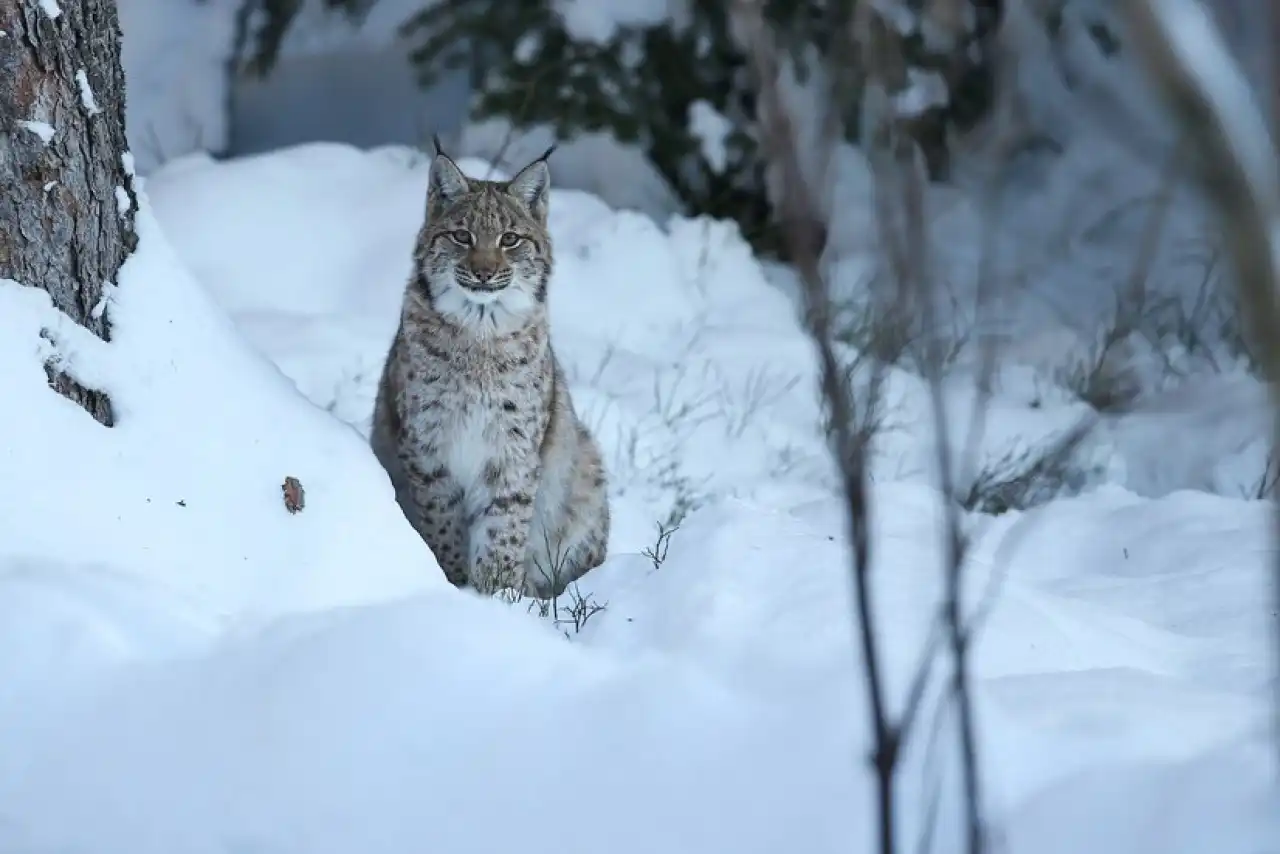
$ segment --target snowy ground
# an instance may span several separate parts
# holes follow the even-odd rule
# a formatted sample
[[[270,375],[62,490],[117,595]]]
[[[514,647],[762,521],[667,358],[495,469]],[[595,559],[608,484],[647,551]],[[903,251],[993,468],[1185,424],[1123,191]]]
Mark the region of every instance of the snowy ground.
[[[147,181],[141,245],[107,307],[117,335],[107,346],[56,317],[38,292],[0,283],[0,394],[21,417],[0,421],[0,851],[16,854],[329,854],[429,849],[456,852],[841,852],[870,850],[867,721],[851,631],[841,510],[817,426],[813,358],[790,305],[730,227],[676,218],[663,227],[578,192],[557,191],[551,206],[558,261],[551,312],[577,404],[607,449],[616,522],[610,561],[582,581],[579,596],[604,608],[575,626],[571,601],[548,618],[451,589],[405,521],[362,438],[422,208],[426,162],[413,152],[316,145],[219,165],[200,155],[173,162]],[[986,807],[1009,851],[1258,854],[1280,850],[1270,713],[1269,504],[1237,498],[1264,464],[1260,386],[1242,372],[1209,373],[1107,422],[1073,463],[1095,488],[1024,513],[972,517],[971,602],[994,601],[974,658]],[[892,689],[900,697],[926,634],[939,588],[938,494],[931,486],[924,386],[901,370],[890,377],[891,419],[875,458],[876,594]],[[988,468],[1060,434],[1088,407],[1030,357],[1005,368],[981,455]],[[902,781],[906,838],[920,834],[932,790],[940,788],[936,850],[956,850],[955,764],[947,712],[935,749],[923,733],[912,743]],[[41,361],[55,352],[67,370],[111,391],[121,423],[109,433],[46,388]],[[286,513],[279,486],[290,475],[306,488],[305,510]],[[680,521],[660,561],[650,559],[658,523]],[[957,408],[973,397],[961,371],[947,390]]]

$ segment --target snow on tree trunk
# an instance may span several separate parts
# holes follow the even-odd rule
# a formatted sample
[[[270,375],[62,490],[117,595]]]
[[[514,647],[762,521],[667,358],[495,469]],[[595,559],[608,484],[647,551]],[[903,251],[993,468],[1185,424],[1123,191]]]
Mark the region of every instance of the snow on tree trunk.
[[[120,32],[114,0],[0,0],[0,277],[47,291],[58,309],[106,341],[111,333],[101,305],[105,292],[136,245],[133,217],[137,206],[125,154],[124,81],[120,58]],[[103,392],[82,387],[47,366],[51,386],[86,409],[98,421],[110,427],[114,421],[110,401]]]

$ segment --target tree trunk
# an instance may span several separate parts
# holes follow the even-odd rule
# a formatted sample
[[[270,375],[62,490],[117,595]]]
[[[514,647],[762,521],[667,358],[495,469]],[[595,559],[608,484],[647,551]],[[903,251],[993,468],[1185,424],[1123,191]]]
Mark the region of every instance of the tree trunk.
[[[136,244],[133,219],[137,206],[128,163],[124,121],[124,78],[120,58],[120,29],[114,0],[0,0],[0,277],[46,290],[57,308],[104,340],[111,338],[106,314],[100,307],[105,285],[111,284]],[[51,386],[82,406],[105,426],[113,425],[112,405],[104,392],[84,388],[47,366]]]

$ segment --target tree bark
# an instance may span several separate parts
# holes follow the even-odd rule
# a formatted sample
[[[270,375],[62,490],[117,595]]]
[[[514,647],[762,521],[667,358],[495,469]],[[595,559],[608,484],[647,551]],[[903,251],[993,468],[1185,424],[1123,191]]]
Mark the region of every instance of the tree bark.
[[[115,282],[121,266],[135,248],[134,215],[137,205],[128,162],[124,118],[124,77],[120,59],[120,29],[114,0],[0,0],[0,277],[45,290],[57,308],[104,340],[111,340],[107,316],[99,306],[106,286]],[[86,409],[98,421],[109,427],[114,423],[111,402],[103,391],[85,388],[47,365],[51,386]]]

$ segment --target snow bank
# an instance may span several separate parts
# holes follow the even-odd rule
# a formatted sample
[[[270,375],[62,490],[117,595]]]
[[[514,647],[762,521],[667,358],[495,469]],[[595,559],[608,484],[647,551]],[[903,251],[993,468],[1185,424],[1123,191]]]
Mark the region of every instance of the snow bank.
[[[137,216],[142,249],[128,261],[106,307],[114,338],[107,346],[56,312],[42,290],[0,282],[0,393],[12,414],[0,435],[0,607],[10,619],[0,620],[0,650],[27,649],[22,658],[0,655],[0,678],[15,699],[23,696],[12,667],[38,682],[84,656],[128,659],[170,646],[155,637],[200,639],[223,629],[291,612],[380,600],[439,585],[435,560],[404,522],[386,479],[357,433],[303,399],[269,362],[253,350],[176,259],[145,206]],[[42,363],[49,358],[111,396],[119,424],[108,431],[48,388]],[[285,511],[281,489],[285,477],[297,477],[305,491],[307,509],[296,516]],[[31,632],[59,639],[46,647],[30,644]]]
[[[395,507],[389,485],[361,441],[425,196],[426,162],[407,150],[316,145],[218,165],[200,154],[173,162],[147,180],[141,245],[108,309],[118,334],[107,346],[59,320],[36,291],[0,288],[0,390],[26,417],[0,425],[0,643],[0,849],[19,852],[332,854],[423,847],[467,851],[642,852],[871,851],[865,705],[850,622],[843,518],[816,423],[813,355],[790,306],[733,230],[721,224],[617,212],[588,194],[556,190],[551,207],[559,264],[551,292],[554,332],[579,408],[601,438],[609,464],[616,525],[609,562],[583,579],[574,602],[557,604],[551,619],[449,588]],[[1029,512],[965,519],[975,539],[966,607],[987,614],[973,658],[986,807],[1011,850],[1202,853],[1255,854],[1280,839],[1271,764],[1267,504],[1179,492],[1151,500],[1113,486]],[[919,381],[893,374],[898,430],[878,448],[873,510],[876,599],[893,707],[898,707],[937,606],[940,504],[930,478]],[[909,744],[902,781],[904,839],[920,834],[930,791],[940,791],[937,840],[959,839],[953,720],[943,708],[937,747],[923,733]],[[1053,434],[1078,415],[1077,403],[1041,394],[1015,370],[1003,379],[987,454]],[[49,327],[69,369],[110,389],[121,424],[107,432],[45,387],[39,329]],[[289,474],[307,487],[307,509],[288,515],[278,485]],[[937,667],[922,721],[933,721],[947,667]],[[946,393],[961,412],[972,397],[958,377]],[[654,542],[655,523],[680,521],[665,545]],[[1124,457],[1115,434],[1094,450]]]

